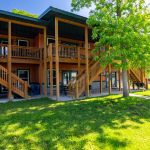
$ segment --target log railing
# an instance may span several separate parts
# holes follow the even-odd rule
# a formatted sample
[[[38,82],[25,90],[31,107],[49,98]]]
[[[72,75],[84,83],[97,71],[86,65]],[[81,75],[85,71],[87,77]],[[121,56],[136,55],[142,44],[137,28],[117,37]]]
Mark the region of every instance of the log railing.
[[[80,74],[74,79],[69,82],[69,89],[70,95],[75,97],[77,98],[85,91],[86,85],[86,70],[80,72],[82,73]],[[91,84],[95,79],[103,70],[102,66],[101,68],[99,62],[90,63],[89,61],[90,66],[89,64],[89,84]]]
[[[28,83],[24,81],[17,76],[15,74],[11,73],[11,84],[12,92],[13,92],[24,98],[27,98],[28,88]],[[7,88],[8,88],[8,70],[4,67],[0,65],[0,84]]]
[[[81,59],[85,59],[85,48],[75,46],[71,46],[65,45],[60,44],[59,47],[59,57],[62,58],[73,58],[77,59],[78,57],[78,55]],[[48,48],[47,49],[47,58],[49,57],[51,53],[50,52],[49,46],[52,45],[51,48],[52,46],[52,54],[54,58],[56,53],[55,49],[56,51],[55,46],[55,44],[49,44]],[[91,58],[91,54],[92,56],[91,51],[93,50],[89,49],[89,58]],[[80,52],[79,56],[78,54],[78,49]]]
[[[130,69],[131,73],[133,73],[135,77],[137,80],[137,81],[142,82],[142,73],[140,69]]]
[[[43,57],[42,54],[43,56],[43,48],[30,47],[22,46],[12,45],[12,51],[11,49],[12,53],[11,56],[15,58],[19,58],[34,59],[39,59]],[[8,45],[4,44],[0,44],[0,57],[6,58],[8,55]]]

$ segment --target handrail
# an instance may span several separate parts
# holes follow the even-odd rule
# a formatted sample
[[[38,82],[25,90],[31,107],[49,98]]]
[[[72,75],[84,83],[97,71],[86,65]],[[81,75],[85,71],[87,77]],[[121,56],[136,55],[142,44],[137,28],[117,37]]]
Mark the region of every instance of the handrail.
[[[25,98],[27,97],[28,87],[28,86],[27,82],[24,81],[17,76],[15,74],[11,73],[11,81],[12,91],[17,94]],[[8,87],[8,70],[4,67],[0,65],[0,81],[4,87],[5,86],[7,89]]]
[[[75,79],[70,81],[69,84],[69,88],[70,94],[75,96],[77,98],[85,91],[86,83],[85,85],[86,81],[86,74],[85,70],[86,72],[85,68]],[[90,85],[100,72],[102,72],[103,69],[104,68],[100,67],[100,63],[98,62],[90,62],[89,65],[90,63],[89,68],[89,83]]]
[[[12,52],[11,56],[15,58],[21,58],[34,59],[38,59],[42,58],[42,54],[43,48],[33,47],[21,46],[15,45],[11,45],[12,50],[10,51]],[[0,56],[3,57],[7,57],[8,55],[8,44],[0,44]]]
[[[142,81],[141,76],[141,70],[135,69],[130,69],[134,75],[137,79],[137,80]]]
[[[85,59],[85,48],[76,46],[72,46],[68,45],[59,44],[59,57],[62,58],[73,58],[77,59],[78,57],[78,50],[80,50],[80,59]],[[55,56],[55,52],[56,54],[55,49],[55,44],[50,43],[52,44],[52,54],[54,58]],[[92,55],[91,50],[90,48],[89,50],[89,57],[90,59]],[[47,58],[48,58],[50,53],[49,52],[49,48],[47,48]]]

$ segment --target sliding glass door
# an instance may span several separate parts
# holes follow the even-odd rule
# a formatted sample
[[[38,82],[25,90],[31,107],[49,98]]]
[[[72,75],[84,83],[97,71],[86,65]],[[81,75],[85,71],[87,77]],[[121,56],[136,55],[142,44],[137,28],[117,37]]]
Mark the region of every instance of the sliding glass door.
[[[77,72],[75,71],[63,71],[62,74],[62,81],[63,85],[68,85],[68,84],[71,79],[76,77],[77,76]]]

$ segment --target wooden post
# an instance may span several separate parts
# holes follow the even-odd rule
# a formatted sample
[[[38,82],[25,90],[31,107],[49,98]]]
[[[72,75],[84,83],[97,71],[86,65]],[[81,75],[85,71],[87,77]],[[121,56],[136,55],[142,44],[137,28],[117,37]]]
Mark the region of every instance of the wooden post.
[[[102,82],[103,84],[102,77],[102,72],[100,75],[100,93],[102,93]]]
[[[112,84],[111,69],[111,65],[108,65],[108,69],[109,79],[109,84],[108,91],[109,89],[109,94],[111,94]]]
[[[148,91],[148,79],[146,77],[146,88]]]
[[[53,61],[52,48],[52,44],[49,45],[50,55],[50,96],[53,96]]]
[[[81,67],[80,60],[80,47],[77,48],[78,54],[78,75],[80,72]]]
[[[79,90],[78,85],[78,80],[76,83],[76,96],[77,100],[79,97],[79,93],[78,88]]]
[[[118,74],[119,86],[119,91],[121,91],[121,70],[119,68]]]
[[[41,92],[43,91],[42,84],[43,78],[42,80],[43,75],[42,77],[43,67],[42,61],[43,57],[42,59],[43,49],[41,49],[40,52],[40,58],[39,71],[39,76],[40,90],[40,95],[44,94]]]
[[[135,86],[134,82],[132,83],[133,89],[134,90],[135,90]]]
[[[11,23],[9,20],[8,25],[8,98],[11,102],[12,98],[12,90],[11,81],[12,83],[11,78],[11,73],[12,69],[11,60]]]
[[[47,49],[46,36],[47,38],[46,28],[44,28],[44,77],[43,75],[44,79],[44,96],[47,96],[47,61],[46,63],[47,51],[46,53]]]
[[[58,30],[58,19],[59,18],[55,17],[55,44],[56,58],[56,99],[59,100],[60,93],[59,88],[59,42],[58,35],[59,37]]]
[[[85,29],[85,50],[86,64],[86,95],[88,98],[89,94],[89,63],[88,50],[88,26],[86,26]]]
[[[29,98],[28,97],[28,84],[26,80],[25,82],[25,99]]]

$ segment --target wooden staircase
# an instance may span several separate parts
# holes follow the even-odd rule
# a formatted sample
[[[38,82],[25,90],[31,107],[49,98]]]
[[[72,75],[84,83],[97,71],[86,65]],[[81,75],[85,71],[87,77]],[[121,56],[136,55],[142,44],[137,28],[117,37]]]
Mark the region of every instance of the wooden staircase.
[[[84,69],[80,71],[76,78],[70,81],[69,86],[69,92],[70,96],[77,98],[78,98],[85,92],[86,88],[86,70]],[[103,70],[105,70],[101,67],[99,62],[90,61],[89,64],[89,85],[93,82],[100,73],[102,73]]]
[[[135,84],[140,87],[142,87],[146,84],[143,79],[142,75],[142,71],[139,69],[130,69],[129,74],[129,78],[133,83],[134,84]]]
[[[15,74],[11,73],[11,79],[12,85],[11,83],[12,88],[12,92],[22,97],[23,98],[27,98],[28,86],[27,82],[24,81],[17,76]],[[0,65],[0,84],[5,87],[8,88],[8,70],[4,67]]]

